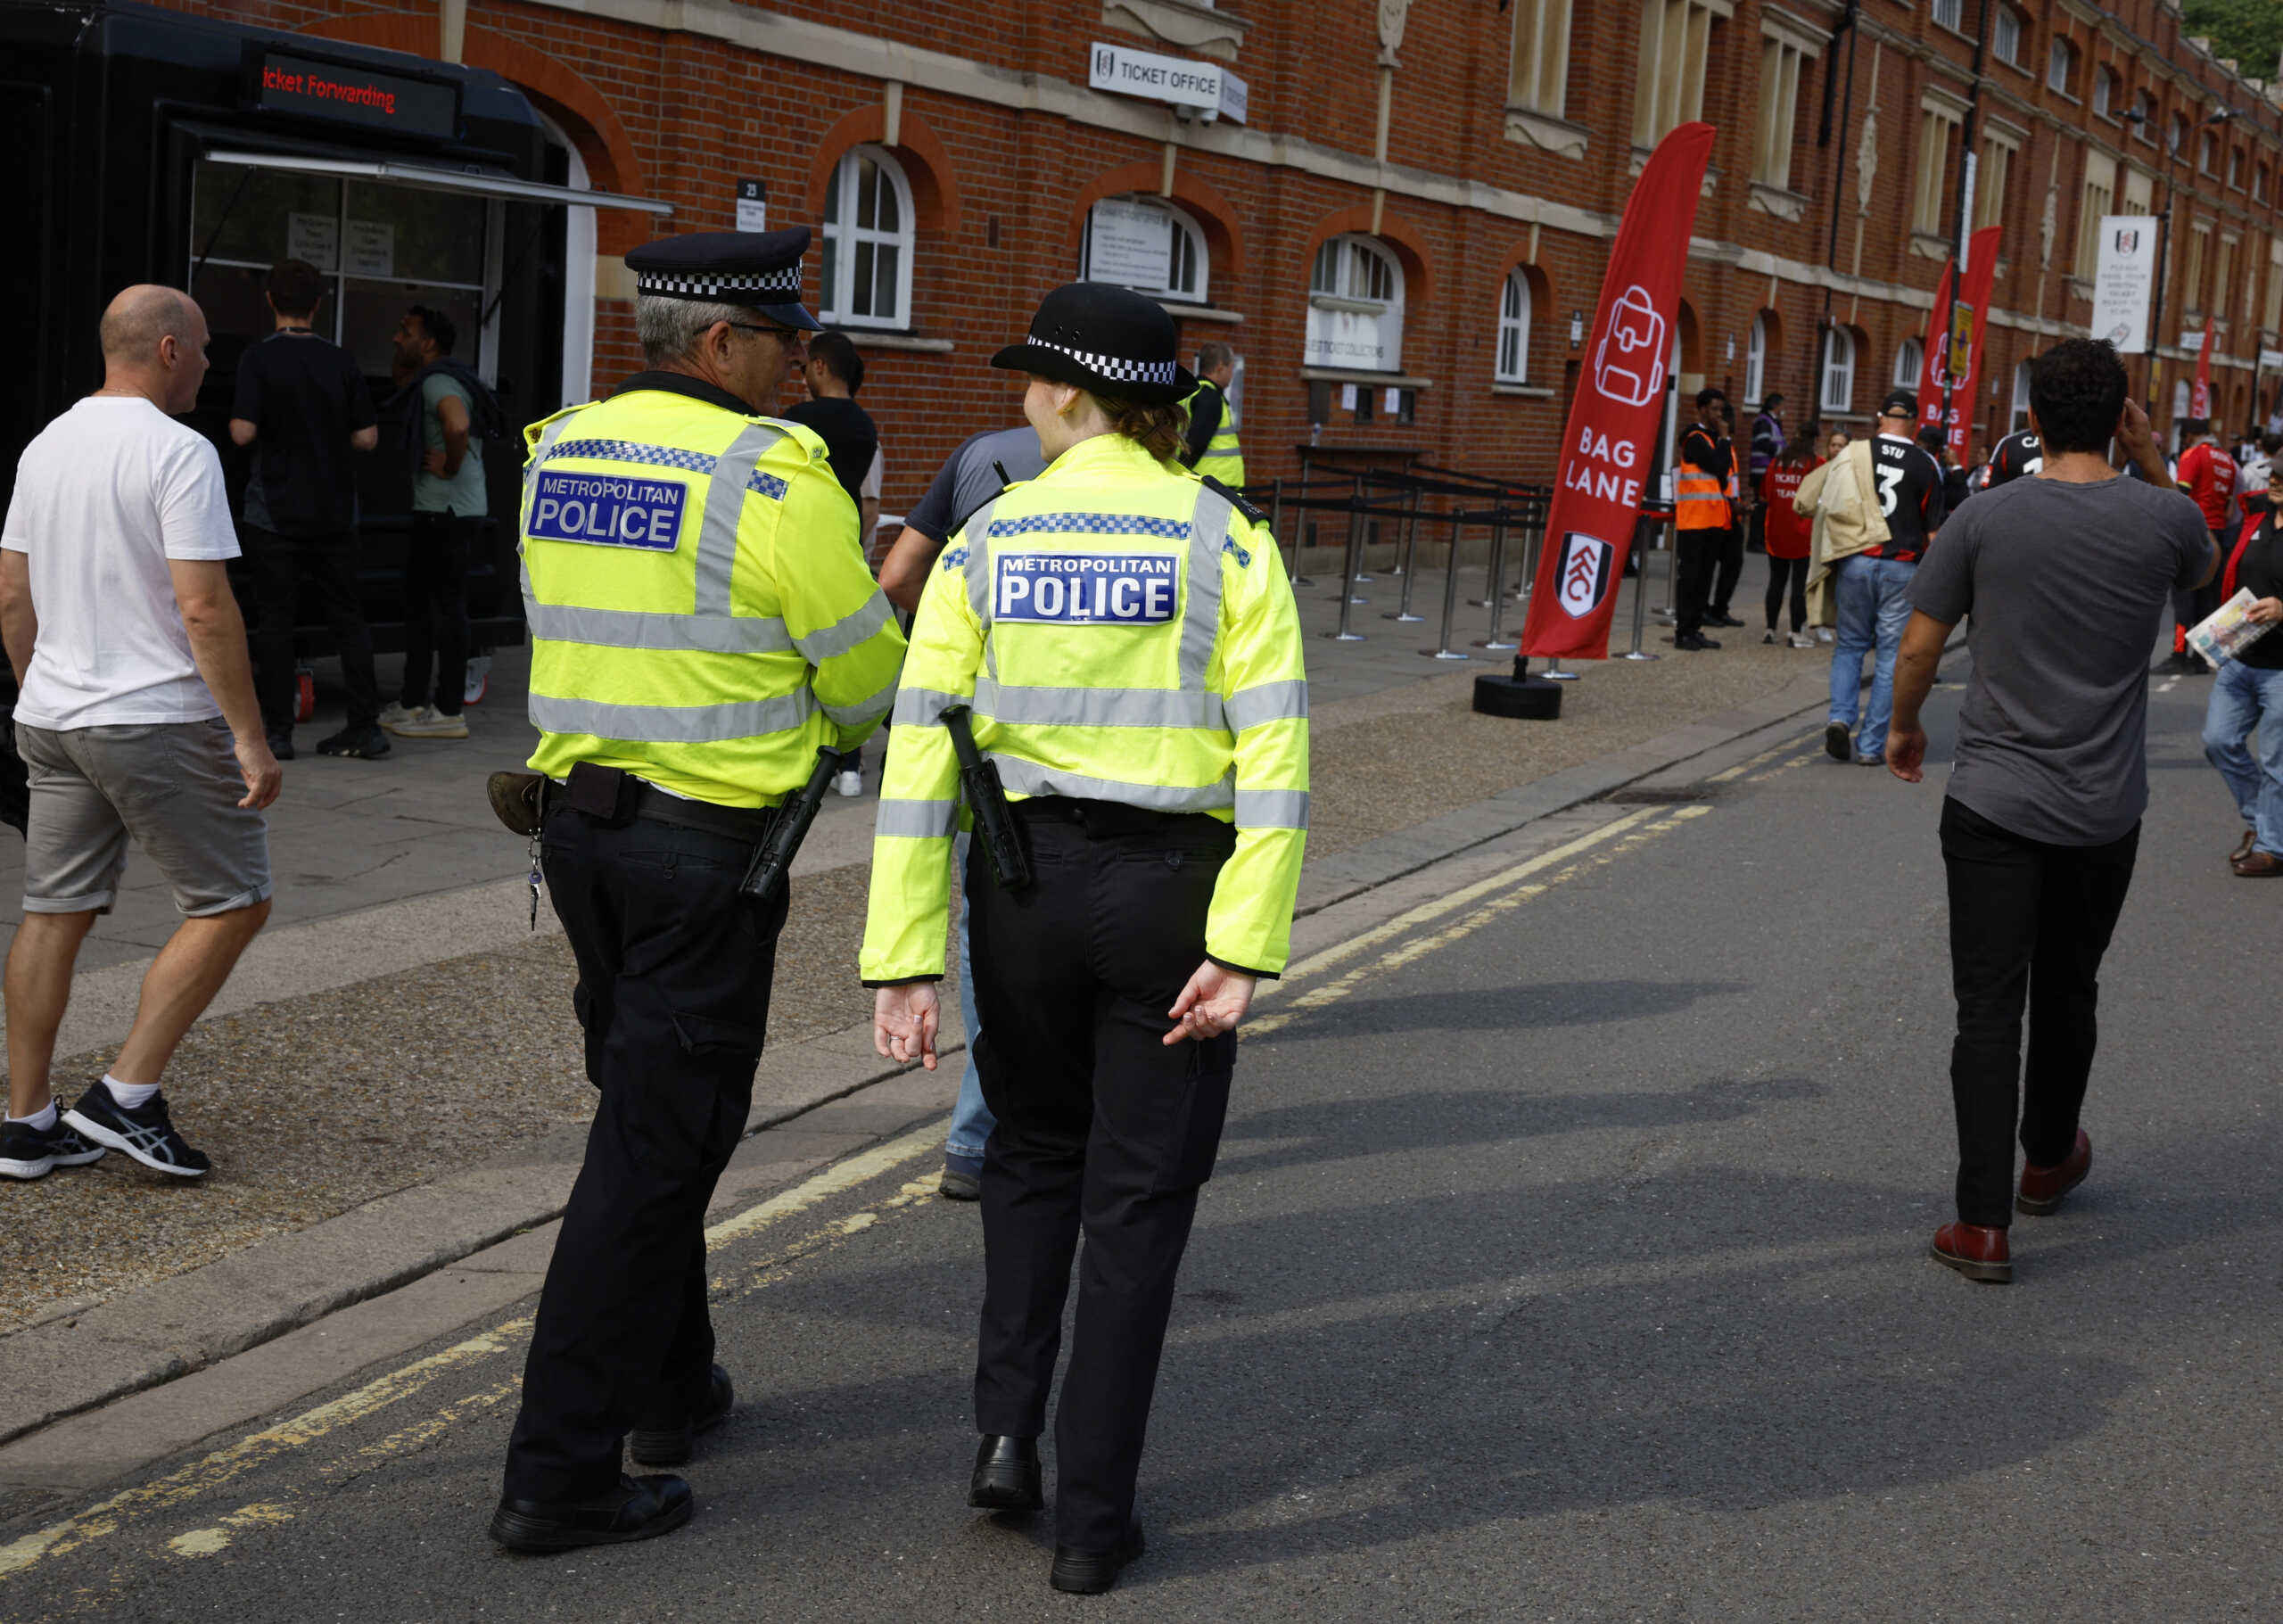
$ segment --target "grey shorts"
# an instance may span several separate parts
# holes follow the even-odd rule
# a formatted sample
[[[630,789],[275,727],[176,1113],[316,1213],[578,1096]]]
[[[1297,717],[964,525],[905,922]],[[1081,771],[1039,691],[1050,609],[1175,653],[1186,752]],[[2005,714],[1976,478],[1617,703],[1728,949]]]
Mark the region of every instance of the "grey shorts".
[[[261,812],[236,804],[246,794],[227,722],[218,718],[196,722],[104,726],[53,731],[18,722],[16,746],[29,770],[29,809],[26,838],[24,911],[29,913],[109,912],[133,837],[167,878],[177,909],[191,918],[215,915],[251,906],[272,894],[266,820]]]

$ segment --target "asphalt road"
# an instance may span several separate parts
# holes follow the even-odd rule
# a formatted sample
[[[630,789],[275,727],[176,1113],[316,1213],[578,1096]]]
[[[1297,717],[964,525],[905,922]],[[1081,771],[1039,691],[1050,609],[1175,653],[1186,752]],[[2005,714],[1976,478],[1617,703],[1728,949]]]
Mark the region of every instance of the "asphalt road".
[[[2278,1528],[2279,1265],[2272,1019],[2282,893],[2228,874],[2236,821],[2195,742],[2206,684],[2188,680],[2155,695],[2151,808],[2132,896],[2107,965],[2102,1048],[2088,1112],[2096,1172],[2060,1216],[2015,1224],[2016,1285],[1971,1285],[1924,1256],[1952,1177],[1947,948],[1935,828],[1941,789],[1825,761],[1810,730],[1694,803],[1619,808],[1585,850],[1291,984],[1262,1007],[1186,1269],[1142,1487],[1152,1550],[1109,1597],[1079,1601],[1047,1590],[1047,1526],[993,1521],[963,1506],[979,1233],[974,1211],[930,1198],[927,1123],[846,1189],[762,1216],[718,1250],[718,1323],[742,1407],[691,1469],[699,1518],[663,1541],[550,1560],[508,1557],[485,1539],[529,1308],[363,1376],[348,1396],[260,1434],[218,1438],[55,1536],[0,1579],[0,1618],[286,1620],[1034,1618],[1091,1613],[1155,1620],[2271,1620],[2283,1615]],[[1956,691],[1930,707],[1941,756]]]

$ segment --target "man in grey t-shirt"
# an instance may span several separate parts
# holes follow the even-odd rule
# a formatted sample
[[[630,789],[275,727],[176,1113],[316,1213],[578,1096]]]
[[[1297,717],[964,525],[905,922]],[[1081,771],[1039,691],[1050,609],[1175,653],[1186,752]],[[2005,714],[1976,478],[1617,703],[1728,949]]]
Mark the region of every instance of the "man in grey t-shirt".
[[[1937,1231],[1933,1255],[1972,1279],[2011,1281],[2007,1229],[2013,1211],[2049,1213],[2089,1169],[2090,1141],[2077,1125],[2095,1048],[2098,970],[2128,891],[2147,791],[2145,751],[2147,660],[2171,592],[2208,581],[2218,561],[2197,505],[2171,484],[2144,413],[2128,400],[2125,368],[2106,342],[2071,339],[2040,356],[2032,367],[2031,427],[2043,440],[2043,468],[1967,503],[1931,547],[1910,588],[1913,611],[1900,649],[1886,761],[1896,777],[1919,783],[1927,739],[1918,717],[1950,627],[1967,615],[1973,666],[1941,820],[1957,1023],[1950,1068],[1960,1150],[1957,1222]],[[2142,479],[2119,477],[2106,459],[2112,437],[2129,452]],[[2026,1165],[2015,1191],[2013,1146],[2017,1119]],[[2025,1078],[2019,1040],[2025,1001],[2032,1025]]]

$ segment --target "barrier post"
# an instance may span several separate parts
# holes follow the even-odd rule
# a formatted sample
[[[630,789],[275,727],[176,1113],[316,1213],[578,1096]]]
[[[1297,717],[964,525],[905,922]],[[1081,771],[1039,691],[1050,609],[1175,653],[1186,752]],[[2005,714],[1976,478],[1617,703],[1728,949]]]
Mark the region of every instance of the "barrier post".
[[[1283,501],[1282,481],[1281,476],[1272,482],[1270,523],[1272,533],[1281,548],[1283,535],[1282,515]],[[1288,572],[1288,584],[1298,584],[1298,542],[1296,536],[1291,550]]]
[[[1636,575],[1631,623],[1631,647],[1623,658],[1634,662],[1651,662],[1661,658],[1658,655],[1644,652],[1643,647],[1649,584],[1645,563]],[[1660,537],[1670,528],[1671,519],[1668,515],[1656,532]]]
[[[1359,499],[1351,497],[1348,540],[1339,600],[1340,607],[1337,631],[1326,634],[1334,640],[1346,641],[1364,640],[1362,634],[1352,631],[1350,628],[1352,607],[1356,603],[1368,601],[1356,597],[1353,591],[1362,548],[1362,510]]]
[[[1397,573],[1402,577],[1403,582],[1398,611],[1383,614],[1382,618],[1400,622],[1421,622],[1423,618],[1412,612],[1413,593],[1416,577],[1416,551],[1418,522],[1422,495],[1415,484],[1409,492],[1403,523],[1403,540]]]
[[[1425,656],[1439,660],[1470,660],[1471,655],[1452,647],[1458,593],[1458,551],[1464,527],[1463,510],[1451,515],[1452,526],[1443,598],[1440,631],[1436,647],[1419,651]]]
[[[1517,598],[1526,606],[1535,591],[1535,583],[1540,563],[1548,507],[1545,499],[1534,495],[1525,506],[1524,562],[1522,574],[1516,591]]]
[[[1519,647],[1515,642],[1502,640],[1502,623],[1505,592],[1504,571],[1504,565],[1506,520],[1503,509],[1493,525],[1488,571],[1490,582],[1488,632],[1486,639],[1472,645],[1491,652],[1510,651]]]
[[[1666,553],[1666,591],[1664,606],[1655,612],[1661,622],[1669,624],[1677,623],[1677,518],[1673,525],[1668,527],[1664,538],[1670,542]]]

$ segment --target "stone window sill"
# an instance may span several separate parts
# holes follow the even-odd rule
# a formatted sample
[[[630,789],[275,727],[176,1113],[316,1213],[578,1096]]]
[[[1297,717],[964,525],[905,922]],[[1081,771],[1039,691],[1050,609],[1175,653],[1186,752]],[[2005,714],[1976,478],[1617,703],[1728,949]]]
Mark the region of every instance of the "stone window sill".
[[[1158,301],[1163,309],[1177,318],[1233,325],[1241,324],[1245,319],[1243,314],[1210,306],[1159,298]]]
[[[1537,110],[1510,105],[1505,111],[1505,135],[1509,140],[1539,148],[1563,158],[1581,161],[1588,149],[1591,133],[1587,128]]]
[[[942,354],[953,352],[955,347],[954,342],[947,338],[930,337],[918,334],[849,328],[841,330],[857,348],[894,351]]]
[[[1807,197],[1768,184],[1754,181],[1750,185],[1749,208],[1786,221],[1795,222],[1802,218],[1811,201]]]
[[[1550,387],[1505,381],[1495,381],[1492,385],[1492,393],[1496,396],[1537,399],[1554,399],[1557,392]]]
[[[1305,366],[1300,369],[1303,381],[1364,384],[1376,387],[1415,390],[1432,388],[1433,379],[1393,373],[1367,370]]]
[[[1910,239],[1910,251],[1916,255],[1939,261],[1949,260],[1951,253],[1951,243],[1948,238],[1914,228]]]

